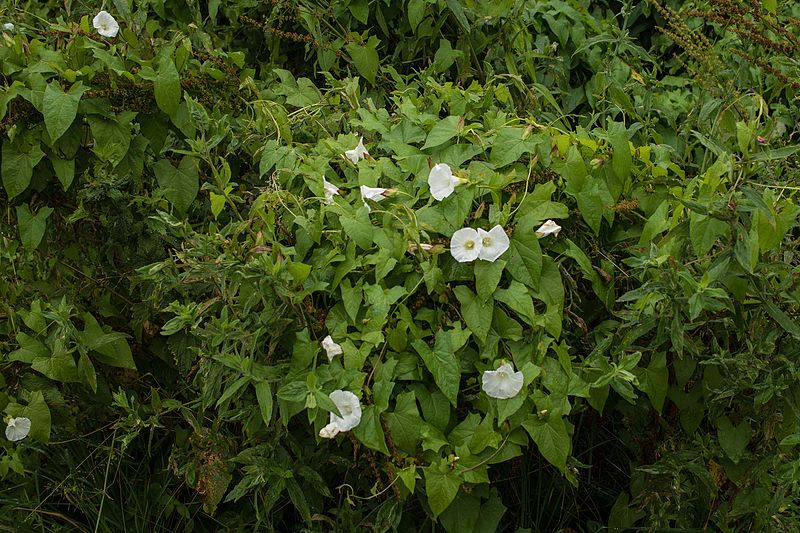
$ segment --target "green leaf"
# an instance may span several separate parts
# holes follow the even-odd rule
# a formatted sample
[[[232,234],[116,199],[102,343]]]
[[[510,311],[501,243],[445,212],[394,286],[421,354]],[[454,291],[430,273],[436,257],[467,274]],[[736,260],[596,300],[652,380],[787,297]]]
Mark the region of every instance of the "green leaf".
[[[78,373],[81,377],[84,383],[88,385],[95,394],[97,391],[97,378],[94,366],[86,353],[81,353],[78,363]]]
[[[65,347],[62,342],[57,341],[49,357],[36,357],[32,363],[31,368],[43,374],[48,378],[65,383],[70,382],[79,382],[80,380],[76,364],[73,355],[67,352]]]
[[[730,230],[730,226],[721,220],[692,211],[689,218],[690,224],[689,232],[693,250],[698,257],[702,257],[708,253],[719,238],[727,235]]]
[[[35,250],[39,245],[45,232],[48,217],[52,214],[53,209],[48,207],[44,207],[39,210],[36,215],[32,215],[27,204],[21,204],[16,207],[17,220],[21,241],[24,247],[28,250]]]
[[[17,196],[26,190],[30,184],[34,168],[42,158],[44,154],[39,145],[27,145],[18,141],[3,141],[2,146],[2,163],[1,168],[3,184],[10,200]]]
[[[121,368],[136,369],[130,347],[124,335],[120,333],[106,333],[90,313],[84,313],[83,317],[85,326],[83,331],[79,333],[80,341],[89,349],[94,351],[93,358],[103,364]]]
[[[523,154],[531,152],[535,147],[535,137],[527,136],[525,128],[511,127],[503,127],[499,131],[493,143],[489,161],[496,167],[502,167],[517,161]]]
[[[476,287],[478,295],[484,302],[490,299],[498,285],[507,261],[499,259],[493,262],[485,261],[479,261],[475,263],[475,273]]]
[[[485,342],[491,327],[494,306],[492,301],[482,301],[466,286],[460,285],[454,288],[454,292],[461,305],[461,313],[468,327],[479,341]]]
[[[122,161],[127,153],[131,143],[130,118],[119,116],[115,121],[98,116],[90,116],[86,118],[89,122],[94,142],[92,149],[100,160],[109,162],[115,167]],[[123,122],[127,118],[129,123]]]
[[[80,81],[72,85],[69,92],[65,93],[58,82],[54,79],[45,87],[42,104],[42,110],[45,126],[50,137],[51,142],[55,143],[69,128],[75,119],[77,114],[79,102],[83,93],[87,90]]]
[[[57,156],[58,155],[50,154],[49,159],[54,169],[54,171],[60,182],[64,190],[64,191],[68,190],[74,179],[75,173],[75,159],[63,159]]]
[[[363,409],[361,420],[359,424],[353,431],[354,435],[364,444],[368,447],[376,451],[389,455],[381,422],[379,413],[375,405],[370,405]]]
[[[454,50],[448,40],[443,38],[439,42],[439,47],[434,57],[433,66],[434,72],[444,72],[451,67],[455,60],[463,57],[463,52],[459,50]]]
[[[556,467],[563,473],[566,471],[566,461],[570,451],[571,441],[564,422],[561,417],[548,415],[544,420],[535,415],[531,415],[521,424],[536,443],[539,450],[543,457]]]
[[[615,202],[605,182],[598,178],[587,177],[582,190],[578,193],[576,198],[579,209],[583,218],[597,236],[599,234],[601,222],[604,216],[612,216],[613,212],[611,208]]]
[[[750,440],[752,434],[749,421],[745,420],[735,426],[731,422],[727,417],[722,417],[717,420],[717,432],[720,445],[725,453],[734,463],[738,463],[742,456]]]
[[[51,415],[47,404],[41,391],[36,391],[31,393],[28,399],[28,405],[23,406],[17,403],[10,403],[6,406],[5,411],[8,415],[15,417],[25,417],[31,419],[31,426],[29,437],[44,442],[48,442],[50,438],[51,426]]]
[[[668,228],[668,218],[669,202],[665,200],[661,202],[654,212],[648,219],[643,228],[639,241],[640,245],[650,243],[656,236],[660,234]]]
[[[497,289],[493,295],[495,300],[505,304],[528,324],[534,327],[536,315],[532,298],[528,292],[528,289],[520,282],[513,280],[507,289]]]
[[[647,368],[636,368],[633,372],[637,376],[639,383],[639,388],[646,393],[652,405],[657,412],[661,413],[669,386],[668,380],[669,376],[669,372],[666,365],[666,352],[658,352],[652,356]]]
[[[417,28],[424,17],[427,3],[425,0],[409,0],[406,11],[411,29],[413,33],[416,33]]]
[[[254,382],[254,386],[258,403],[262,418],[266,426],[269,427],[273,411],[273,399],[270,384],[266,381]]]
[[[169,116],[173,116],[177,113],[182,94],[179,74],[172,58],[170,48],[169,53],[164,53],[158,67],[158,72],[154,82],[154,90],[156,103],[161,110]]]
[[[358,72],[373,85],[375,85],[376,75],[378,71],[380,64],[379,56],[376,49],[380,42],[375,36],[370,36],[366,44],[362,45],[357,43],[348,43],[345,47],[353,62]]]
[[[452,502],[455,498],[461,484],[461,480],[457,473],[451,470],[448,464],[442,461],[440,463],[424,468],[425,483],[425,489],[429,505],[434,516],[440,515]]]
[[[533,231],[515,231],[510,240],[510,244],[506,259],[507,260],[506,269],[514,279],[532,288],[538,288],[542,267],[542,258],[541,249],[537,239]]]
[[[435,382],[445,397],[453,406],[457,406],[457,397],[460,385],[461,372],[459,363],[455,355],[450,333],[440,330],[436,334],[435,346],[432,350],[426,342],[420,339],[413,340],[412,345],[422,358],[426,367],[432,374]]]
[[[154,171],[159,184],[165,196],[181,214],[185,214],[195,198],[199,190],[198,166],[195,157],[185,156],[181,161],[178,168],[173,167],[169,160],[163,159],[154,165]]]
[[[453,14],[461,28],[468,34],[470,33],[471,29],[470,25],[463,7],[461,0],[444,0],[447,6]]]
[[[15,336],[20,348],[8,354],[8,359],[12,361],[19,361],[24,363],[31,364],[36,358],[48,358],[50,355],[50,351],[45,344],[35,338],[21,332]]]
[[[365,250],[371,248],[373,242],[374,228],[370,219],[367,209],[362,206],[356,212],[355,216],[340,215],[339,219],[345,234],[351,238],[359,247]]]
[[[630,177],[632,165],[632,157],[626,129],[624,124],[616,122],[609,122],[608,127],[609,138],[613,151],[611,165],[612,169],[618,178],[624,181]]]
[[[421,150],[439,146],[457,136],[463,126],[462,117],[450,115],[435,124],[427,136],[426,141]]]

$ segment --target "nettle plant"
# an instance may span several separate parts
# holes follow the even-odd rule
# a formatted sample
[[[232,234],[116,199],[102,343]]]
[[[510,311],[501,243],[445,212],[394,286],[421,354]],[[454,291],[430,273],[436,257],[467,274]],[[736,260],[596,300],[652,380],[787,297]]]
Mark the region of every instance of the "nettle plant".
[[[195,228],[162,212],[171,233],[187,245],[166,260],[139,269],[137,283],[147,294],[143,316],[164,310],[161,351],[193,374],[196,396],[187,424],[208,434],[204,441],[177,443],[179,457],[206,457],[188,462],[181,471],[191,485],[203,487],[208,508],[252,494],[266,513],[285,491],[306,521],[323,509],[334,488],[351,501],[417,494],[428,512],[454,531],[460,516],[473,516],[482,530],[493,531],[505,510],[495,489],[490,488],[490,466],[518,457],[531,447],[575,484],[580,463],[571,457],[572,410],[585,399],[600,409],[612,388],[632,401],[638,389],[655,395],[658,380],[638,380],[635,373],[642,352],[593,358],[589,364],[575,356],[562,329],[578,273],[592,288],[602,308],[615,302],[610,262],[595,265],[576,242],[591,239],[616,220],[617,201],[632,194],[644,176],[665,176],[676,170],[660,147],[633,149],[623,124],[610,122],[608,130],[566,132],[507,114],[504,85],[473,85],[466,89],[434,83],[408,85],[392,94],[392,113],[360,98],[357,80],[342,81],[324,94],[283,71],[282,82],[262,92],[278,96],[254,103],[255,114],[242,143],[253,162],[238,162],[239,176],[232,176],[227,158],[216,159],[214,173],[227,179],[208,187],[213,219]],[[225,123],[209,119],[200,127],[210,135],[224,131]],[[235,211],[213,207],[222,196],[238,207]],[[649,371],[666,381],[666,367],[654,364]],[[288,458],[311,467],[297,470],[285,466]],[[338,509],[337,520],[347,520],[347,510]],[[220,457],[244,466],[231,469]],[[274,124],[274,116],[286,117],[287,124]]]

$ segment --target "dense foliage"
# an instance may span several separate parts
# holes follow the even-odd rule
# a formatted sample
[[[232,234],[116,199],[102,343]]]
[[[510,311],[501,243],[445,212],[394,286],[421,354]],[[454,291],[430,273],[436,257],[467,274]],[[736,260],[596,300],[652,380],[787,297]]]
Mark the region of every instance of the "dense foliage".
[[[0,524],[13,530],[122,530],[463,531],[651,530],[796,531],[800,526],[800,320],[798,117],[800,8],[790,2],[650,2],[414,0],[250,1],[115,0],[111,2],[7,2],[1,5],[0,189],[0,404],[8,424],[0,464]],[[453,234],[463,228],[498,228],[509,243],[499,256],[459,261]],[[503,364],[520,373],[519,391],[499,399],[486,382]],[[351,391],[358,398],[359,423],[332,436],[332,421],[349,417],[334,391]],[[453,170],[455,189],[439,201],[430,169],[443,163]],[[119,33],[108,29],[93,19],[104,8],[116,19]],[[538,231],[550,220],[561,232]],[[13,424],[29,419],[29,433]]]

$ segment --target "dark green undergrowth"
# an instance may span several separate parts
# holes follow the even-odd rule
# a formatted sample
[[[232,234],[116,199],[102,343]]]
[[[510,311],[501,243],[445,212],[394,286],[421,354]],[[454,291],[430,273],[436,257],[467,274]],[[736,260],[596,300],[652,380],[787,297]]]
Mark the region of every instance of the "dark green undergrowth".
[[[9,1],[0,6],[0,54],[0,370],[0,405],[10,426],[0,459],[0,525],[14,531],[720,531],[798,531],[800,507],[797,447],[800,442],[800,250],[797,105],[800,14],[793,2],[648,2],[412,0],[248,1],[117,0],[101,3]],[[460,228],[497,229],[508,242],[500,254],[462,262],[452,237]],[[334,391],[348,391],[361,408],[356,425],[328,435],[336,415],[348,416]],[[509,398],[499,398],[485,380],[507,364],[522,383]],[[428,184],[442,167],[447,164],[456,181],[441,201]],[[105,8],[121,27],[114,37],[100,35],[91,20]],[[14,420],[30,419],[30,433],[14,441]],[[361,142],[369,156],[352,155]],[[328,335],[340,351],[328,354]]]

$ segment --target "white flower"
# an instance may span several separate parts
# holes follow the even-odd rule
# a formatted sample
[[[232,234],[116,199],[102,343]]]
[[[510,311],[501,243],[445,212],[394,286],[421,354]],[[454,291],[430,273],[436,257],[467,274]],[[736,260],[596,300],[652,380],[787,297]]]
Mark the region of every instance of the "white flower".
[[[8,23],[4,23],[2,27],[4,31],[13,32],[15,28],[14,24],[9,22]]]
[[[361,194],[364,200],[368,200],[379,201],[386,197],[386,193],[388,189],[378,187],[372,188],[374,187],[361,186],[360,188]]]
[[[344,155],[354,164],[357,164],[359,160],[363,158],[369,154],[363,144],[363,137],[360,138],[358,145],[352,150],[347,150]]]
[[[552,220],[548,220],[538,228],[534,233],[539,237],[543,237],[548,235],[553,234],[557,236],[562,228],[557,223]]]
[[[339,188],[334,185],[326,180],[323,175],[323,184],[325,199],[326,197],[325,203],[330,205],[333,201],[333,196],[339,194]]]
[[[501,399],[508,399],[517,395],[520,391],[525,380],[521,371],[514,372],[513,367],[507,363],[500,366],[496,371],[485,371],[482,376],[482,388],[489,397]]]
[[[15,418],[13,417],[9,419],[5,432],[7,439],[14,442],[24,439],[29,434],[31,427],[31,420],[25,417],[21,417]]]
[[[372,211],[366,201],[367,199],[378,202],[382,200],[390,194],[394,190],[377,187],[374,188],[361,185],[360,189],[361,193],[363,202],[366,207],[368,211]]]
[[[450,251],[453,257],[459,262],[468,262],[473,261],[478,258],[482,248],[480,236],[477,230],[470,228],[463,228],[458,230],[452,235],[450,243]]]
[[[98,32],[102,36],[110,38],[116,37],[119,30],[119,25],[112,15],[103,10],[98,13],[93,19],[93,26]]]
[[[349,391],[335,390],[329,396],[343,417],[330,413],[330,423],[321,429],[319,435],[323,438],[332,438],[341,432],[348,431],[356,427],[360,423],[362,412],[360,403],[356,395]]]
[[[339,344],[335,343],[330,335],[329,335],[324,338],[322,342],[322,346],[326,353],[329,361],[332,361],[335,356],[343,353],[342,347]]]
[[[440,201],[452,194],[461,180],[453,175],[451,168],[447,164],[439,163],[432,168],[428,178],[428,182],[431,194],[436,200]]]
[[[481,241],[481,245],[478,257],[480,259],[493,262],[503,254],[509,248],[510,240],[501,225],[497,225],[487,232],[482,229],[478,229],[478,234]]]

